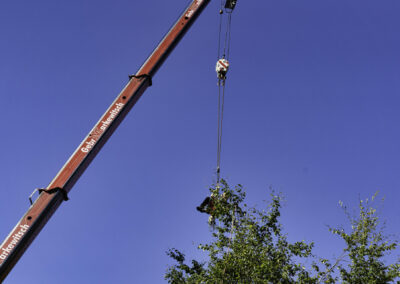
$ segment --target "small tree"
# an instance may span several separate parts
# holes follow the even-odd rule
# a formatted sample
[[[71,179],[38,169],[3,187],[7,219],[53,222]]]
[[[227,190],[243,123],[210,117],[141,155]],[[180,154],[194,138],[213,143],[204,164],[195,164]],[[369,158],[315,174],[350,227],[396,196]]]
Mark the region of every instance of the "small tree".
[[[393,283],[400,275],[400,265],[398,262],[390,265],[385,264],[383,258],[398,247],[398,241],[390,241],[383,233],[383,229],[380,224],[376,209],[371,206],[369,200],[359,200],[359,211],[358,216],[353,217],[348,211],[341,201],[340,204],[349,220],[351,227],[351,231],[347,234],[343,228],[329,228],[332,233],[339,236],[345,241],[346,245],[343,251],[343,255],[339,261],[337,266],[340,272],[340,277],[343,283]],[[373,202],[377,194],[372,197]]]

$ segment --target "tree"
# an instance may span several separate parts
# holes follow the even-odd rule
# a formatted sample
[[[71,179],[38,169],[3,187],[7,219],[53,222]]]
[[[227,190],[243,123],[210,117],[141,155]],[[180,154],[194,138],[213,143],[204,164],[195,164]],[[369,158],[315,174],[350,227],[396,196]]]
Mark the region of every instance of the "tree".
[[[386,265],[383,260],[384,256],[390,254],[390,252],[396,249],[398,245],[398,241],[390,241],[383,233],[383,229],[380,224],[376,209],[371,206],[369,200],[359,200],[359,215],[354,217],[350,215],[346,207],[341,201],[340,204],[349,220],[351,227],[351,231],[347,234],[343,228],[329,228],[332,233],[342,238],[345,242],[346,246],[343,250],[343,254],[341,258],[348,261],[339,261],[338,268],[340,272],[340,277],[344,283],[390,283],[395,281],[400,275],[400,263],[398,262],[390,265]],[[376,193],[372,198],[372,202],[377,195]]]
[[[170,283],[235,283],[239,282],[254,283],[290,283],[296,280],[305,282],[311,279],[305,267],[295,261],[295,256],[300,258],[310,256],[313,245],[302,242],[289,243],[279,222],[281,199],[279,195],[272,194],[272,200],[268,211],[260,211],[254,208],[249,208],[243,203],[245,195],[240,184],[232,190],[224,180],[219,188],[210,188],[210,192],[215,196],[221,196],[215,199],[212,214],[216,221],[213,230],[213,241],[208,244],[199,245],[198,248],[208,253],[209,257],[208,265],[193,260],[191,266],[185,264],[185,255],[176,249],[169,250],[168,255],[177,261],[177,265],[170,267],[165,277]]]
[[[245,193],[241,185],[232,188],[223,180],[220,187],[210,187],[210,193],[214,196],[211,214],[215,221],[212,232],[212,241],[207,244],[201,244],[197,247],[208,254],[208,262],[202,262],[192,260],[190,265],[185,263],[185,255],[177,249],[171,249],[166,253],[178,263],[168,268],[165,278],[170,283],[334,283],[339,280],[345,283],[389,283],[399,276],[399,264],[385,266],[382,261],[383,254],[396,248],[397,242],[383,242],[384,237],[381,232],[377,232],[375,211],[361,202],[360,213],[362,218],[352,219],[354,229],[350,234],[346,234],[342,229],[329,229],[335,234],[345,239],[347,246],[344,250],[344,254],[332,264],[328,259],[317,259],[311,252],[315,244],[302,241],[290,243],[283,231],[283,227],[279,220],[282,198],[280,194],[271,193],[271,200],[265,210],[261,210],[248,206],[244,203]],[[370,241],[371,249],[361,248],[365,242],[365,238]],[[347,256],[355,263],[347,266],[343,264]],[[305,260],[312,261],[311,267],[301,264]],[[358,274],[368,272],[369,279]],[[367,267],[374,264],[373,270]]]

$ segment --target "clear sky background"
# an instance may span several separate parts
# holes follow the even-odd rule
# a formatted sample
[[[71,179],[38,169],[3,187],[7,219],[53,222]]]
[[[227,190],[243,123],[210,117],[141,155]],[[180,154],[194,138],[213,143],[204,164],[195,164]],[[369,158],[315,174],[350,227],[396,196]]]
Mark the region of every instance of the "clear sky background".
[[[396,0],[300,0],[249,1],[239,0],[233,17],[230,71],[227,86],[222,157],[222,175],[233,185],[241,182],[247,190],[249,204],[262,206],[271,186],[285,195],[282,221],[291,240],[316,241],[316,254],[329,258],[339,254],[343,243],[328,232],[326,225],[346,224],[345,216],[337,205],[340,199],[351,207],[357,205],[358,199],[372,196],[378,189],[386,199],[380,215],[387,220],[387,232],[399,236],[400,164],[399,131],[400,77],[400,2]],[[5,283],[164,283],[163,276],[170,261],[164,252],[171,247],[182,249],[188,257],[203,257],[195,248],[197,243],[208,240],[210,233],[205,216],[194,209],[208,193],[208,186],[215,182],[217,109],[216,63],[219,1],[213,0],[154,78],[153,83],[70,193],[70,200],[62,205],[8,277]],[[0,100],[1,110],[0,168],[1,178],[0,237],[2,241],[29,207],[28,197],[35,187],[46,187],[127,82],[128,74],[135,73],[189,1],[150,0],[146,1],[106,0],[34,1],[0,1]]]

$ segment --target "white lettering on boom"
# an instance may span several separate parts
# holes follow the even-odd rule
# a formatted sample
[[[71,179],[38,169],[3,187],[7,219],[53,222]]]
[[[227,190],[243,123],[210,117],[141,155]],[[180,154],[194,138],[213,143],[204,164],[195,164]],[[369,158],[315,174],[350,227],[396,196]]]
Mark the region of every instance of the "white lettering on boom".
[[[124,105],[123,103],[117,103],[113,109],[107,114],[109,114],[107,118],[101,121],[101,126],[97,129],[99,129],[100,134],[103,133],[112,122],[118,114]],[[80,150],[84,153],[88,153],[94,146],[96,144],[97,140],[95,140],[101,135],[97,135],[96,139],[91,138],[91,140],[87,141],[85,141],[83,146]]]
[[[0,258],[1,260],[5,260],[10,253],[11,253],[14,248],[22,238],[29,228],[29,225],[21,225],[19,226],[20,230],[17,233],[12,236],[12,240],[11,241],[8,245],[7,247],[2,247],[0,250]]]

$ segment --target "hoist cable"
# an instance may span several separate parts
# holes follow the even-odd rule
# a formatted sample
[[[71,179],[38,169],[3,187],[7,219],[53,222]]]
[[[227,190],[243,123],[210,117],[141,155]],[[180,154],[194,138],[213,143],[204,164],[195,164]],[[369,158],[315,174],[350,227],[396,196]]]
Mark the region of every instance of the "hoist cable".
[[[224,110],[224,106],[225,88],[225,79],[222,84],[222,97],[221,112],[220,129],[220,136],[219,157],[219,161],[220,159],[221,161],[222,144],[222,140],[223,126]],[[219,168],[220,170],[220,166],[219,164]],[[220,165],[220,161],[219,162]]]
[[[227,31],[228,35],[227,36],[228,40],[227,53],[227,59],[229,60],[230,53],[230,49],[231,33],[231,19],[232,13],[231,11],[228,15],[228,22]]]
[[[220,138],[221,138],[220,134],[220,130],[221,112],[221,89],[220,82],[219,80],[218,93],[218,122],[217,129],[218,127],[217,136],[217,170],[216,168],[217,174],[217,186],[219,185],[220,177]]]
[[[218,121],[217,150],[217,187],[219,187],[220,179],[221,160],[222,144],[222,138],[223,116],[224,108],[225,86],[225,75],[222,79],[221,76],[218,80]],[[230,51],[231,32],[231,28],[232,10],[224,9],[223,5],[224,0],[221,0],[221,4],[219,24],[218,47],[218,60],[220,60],[221,50],[221,44],[223,20],[223,16],[224,10],[228,15],[225,27],[224,35],[225,33],[223,44],[223,52],[222,59],[229,59]]]
[[[232,11],[230,11],[226,9],[226,13],[228,14],[228,18],[227,21],[225,34],[224,45],[223,58],[225,58],[229,60],[230,45],[231,31],[231,27]]]
[[[221,37],[222,29],[223,7],[223,0],[221,0],[221,5],[219,13],[220,14],[219,19],[219,27],[218,44],[218,55],[217,59],[221,58],[220,57],[221,45]]]
[[[222,136],[223,122],[224,106],[225,86],[225,80],[221,80],[219,81],[218,102],[218,127],[217,158],[217,185],[219,185],[220,179],[220,171],[221,161],[222,141]],[[221,91],[222,88],[222,93]]]

